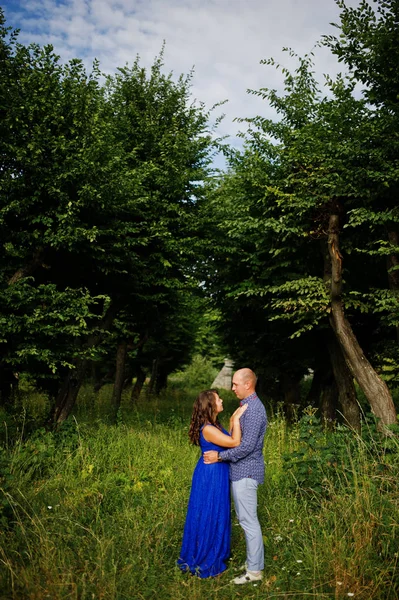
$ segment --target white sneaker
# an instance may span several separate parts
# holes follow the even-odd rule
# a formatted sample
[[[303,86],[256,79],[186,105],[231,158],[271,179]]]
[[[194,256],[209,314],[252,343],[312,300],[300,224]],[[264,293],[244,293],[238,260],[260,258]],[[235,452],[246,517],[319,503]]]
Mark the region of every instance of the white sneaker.
[[[261,571],[246,571],[246,573],[231,580],[232,583],[239,585],[251,582],[261,581],[263,577],[263,575]]]

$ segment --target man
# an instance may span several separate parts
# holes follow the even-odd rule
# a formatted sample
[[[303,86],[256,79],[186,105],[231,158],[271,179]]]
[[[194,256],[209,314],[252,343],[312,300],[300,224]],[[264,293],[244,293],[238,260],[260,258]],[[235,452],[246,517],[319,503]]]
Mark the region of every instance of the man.
[[[230,476],[232,493],[236,512],[239,522],[245,533],[246,545],[246,573],[231,580],[236,584],[241,584],[262,580],[264,565],[264,549],[262,533],[257,514],[257,486],[264,481],[263,441],[267,426],[267,416],[264,406],[256,394],[255,389],[257,379],[255,373],[247,368],[237,370],[232,379],[232,390],[240,401],[240,405],[248,404],[248,407],[240,419],[242,434],[241,444],[237,447],[218,452],[210,451],[204,453],[204,462],[210,464],[219,461],[228,461],[230,465]]]

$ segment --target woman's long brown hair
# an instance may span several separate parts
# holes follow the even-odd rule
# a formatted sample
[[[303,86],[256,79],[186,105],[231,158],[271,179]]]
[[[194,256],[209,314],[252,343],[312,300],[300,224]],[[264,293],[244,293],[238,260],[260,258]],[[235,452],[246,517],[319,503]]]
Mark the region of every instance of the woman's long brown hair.
[[[219,394],[216,389],[210,389],[200,392],[193,406],[193,410],[189,430],[189,437],[192,444],[199,445],[200,433],[200,429],[206,422],[221,428],[217,418],[215,399],[215,394]]]

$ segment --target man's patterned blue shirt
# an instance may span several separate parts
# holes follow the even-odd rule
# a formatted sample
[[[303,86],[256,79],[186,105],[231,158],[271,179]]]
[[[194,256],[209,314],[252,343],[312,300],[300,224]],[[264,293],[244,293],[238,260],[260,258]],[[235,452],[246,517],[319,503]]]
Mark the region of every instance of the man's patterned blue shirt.
[[[241,417],[240,422],[242,433],[241,444],[237,447],[224,450],[219,453],[222,460],[230,462],[230,477],[231,481],[237,481],[244,478],[250,478],[254,479],[259,483],[263,483],[265,469],[263,455],[263,447],[264,437],[268,422],[265,407],[258,397],[256,393],[254,393],[242,400],[240,404],[248,404],[248,407]]]

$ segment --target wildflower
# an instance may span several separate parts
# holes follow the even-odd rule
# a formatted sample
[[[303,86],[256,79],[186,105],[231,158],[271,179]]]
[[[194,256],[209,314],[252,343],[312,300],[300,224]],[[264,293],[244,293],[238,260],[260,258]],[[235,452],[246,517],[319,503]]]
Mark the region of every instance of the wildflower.
[[[51,506],[49,505],[46,507],[50,510],[54,507]]]
[[[296,575],[299,576],[300,574],[300,572],[297,572]]]
[[[281,535],[277,535],[274,537],[274,541],[277,542],[279,542],[283,540],[283,537]]]
[[[289,522],[292,523],[294,522],[294,519],[290,519]]]
[[[349,592],[346,594],[350,597],[353,597],[354,595],[354,593],[350,592]]]
[[[343,582],[339,581],[337,581],[336,584],[340,586],[343,585]]]
[[[302,563],[304,561],[300,560],[295,561],[298,563]]]

